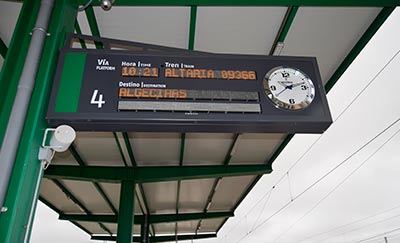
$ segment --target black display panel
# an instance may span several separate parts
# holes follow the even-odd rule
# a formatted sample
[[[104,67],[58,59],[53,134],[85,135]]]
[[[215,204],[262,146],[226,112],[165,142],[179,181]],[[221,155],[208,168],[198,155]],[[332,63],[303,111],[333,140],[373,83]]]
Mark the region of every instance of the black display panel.
[[[69,124],[77,130],[92,131],[135,131],[158,132],[231,132],[235,133],[250,132],[289,133],[323,133],[332,122],[316,59],[311,57],[256,56],[242,55],[215,55],[156,52],[135,52],[99,50],[65,49],[61,53],[47,115],[48,122],[52,126],[63,124]],[[312,102],[305,108],[294,110],[277,106],[266,93],[267,73],[280,67],[283,73],[278,82],[281,86],[271,88],[283,90],[277,94],[286,95],[294,94],[296,89],[306,89],[304,85],[285,76],[285,68],[291,68],[305,74],[312,82],[315,93],[305,93],[312,96]],[[292,103],[302,95],[299,90],[299,94],[287,98]]]

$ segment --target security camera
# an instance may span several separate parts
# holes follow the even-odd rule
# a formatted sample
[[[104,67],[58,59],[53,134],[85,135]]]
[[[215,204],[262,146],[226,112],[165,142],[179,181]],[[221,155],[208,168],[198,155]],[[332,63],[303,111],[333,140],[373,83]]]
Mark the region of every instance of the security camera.
[[[50,142],[50,146],[54,151],[59,152],[63,152],[67,150],[76,137],[76,133],[74,129],[71,127],[67,125],[62,125],[57,127],[51,137]]]
[[[113,4],[115,0],[100,0],[100,4],[103,10],[108,11],[112,8],[112,4]]]

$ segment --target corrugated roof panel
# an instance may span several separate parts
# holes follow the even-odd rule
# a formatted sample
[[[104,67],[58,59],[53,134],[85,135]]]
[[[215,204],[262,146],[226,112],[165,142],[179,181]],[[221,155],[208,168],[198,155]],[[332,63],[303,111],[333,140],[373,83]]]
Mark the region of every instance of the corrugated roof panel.
[[[78,152],[81,157],[88,165],[95,166],[124,166],[122,158],[112,132],[77,132],[77,136],[75,142]]]
[[[181,141],[179,133],[128,133],[130,142],[132,149],[137,165],[142,166],[149,166],[156,165],[160,166],[171,165],[179,165],[180,145]]]
[[[234,134],[214,133],[216,134],[204,133],[188,133],[186,135],[184,160],[184,165],[219,165],[223,163],[227,153],[233,141]]]
[[[109,11],[104,11],[99,7],[94,8],[100,32],[103,37],[107,37],[133,41],[150,43],[151,44],[164,45],[173,47],[184,48],[188,48],[189,25],[190,7],[184,7],[119,7],[115,6]]]
[[[220,53],[253,54],[268,54],[273,44],[287,10],[287,7],[198,7],[195,41],[195,49],[198,50]]]
[[[40,195],[47,201],[64,213],[80,214],[84,214],[84,212],[69,198],[67,196],[53,181],[45,178],[42,181]]]
[[[201,179],[197,180],[187,180],[181,181],[181,187],[179,205],[179,213],[199,212],[203,212],[204,208],[207,203],[207,199],[214,183],[215,179]]]
[[[280,144],[285,138],[287,134],[242,134],[237,141],[236,147],[233,155],[231,159],[230,164],[263,164],[271,157],[273,153]]]
[[[253,176],[242,176],[240,177],[227,177],[222,179],[214,195],[209,211],[222,211],[231,210],[236,204],[241,197],[243,193],[248,187],[255,177]]]
[[[143,185],[149,208],[151,214],[175,213],[176,204],[177,188],[177,181],[170,181],[168,182],[144,183]]]
[[[286,37],[281,55],[308,56],[316,56],[318,62],[323,82],[326,83],[331,76],[355,44],[373,21],[382,8],[350,7],[300,7]]]
[[[89,211],[98,213],[99,214],[113,214],[113,212],[106,202],[102,197],[95,187],[92,182],[73,181],[69,180],[62,180],[61,183],[63,183],[74,195]]]

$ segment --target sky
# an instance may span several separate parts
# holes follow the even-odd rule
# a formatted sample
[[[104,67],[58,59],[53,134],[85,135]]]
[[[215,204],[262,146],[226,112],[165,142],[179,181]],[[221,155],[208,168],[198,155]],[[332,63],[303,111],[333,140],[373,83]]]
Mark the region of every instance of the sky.
[[[234,217],[228,220],[215,239],[195,241],[201,243],[297,242],[353,242],[386,242],[400,242],[400,153],[399,149],[400,139],[400,115],[399,102],[400,79],[398,75],[400,67],[400,9],[396,9],[328,94],[328,100],[334,121],[330,128],[322,135],[296,135],[286,147],[274,163],[273,173],[263,177],[237,209]],[[39,202],[36,213],[31,239],[31,243],[53,242],[64,243],[68,242],[85,243],[99,241],[90,241],[90,236],[67,221],[57,221],[57,214]]]

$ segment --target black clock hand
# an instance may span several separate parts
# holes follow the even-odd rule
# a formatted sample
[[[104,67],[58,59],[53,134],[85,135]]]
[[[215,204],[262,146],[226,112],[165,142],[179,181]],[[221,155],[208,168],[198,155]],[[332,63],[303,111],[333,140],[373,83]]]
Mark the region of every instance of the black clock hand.
[[[289,89],[291,90],[293,87],[293,85],[289,85],[285,86],[285,88],[283,90],[276,94],[276,98],[277,97],[283,93],[285,91]]]

